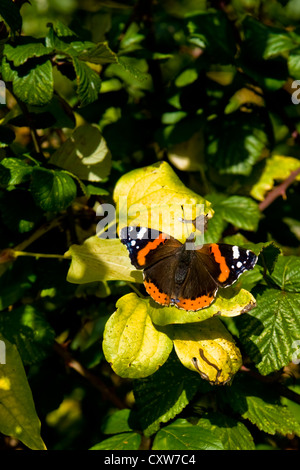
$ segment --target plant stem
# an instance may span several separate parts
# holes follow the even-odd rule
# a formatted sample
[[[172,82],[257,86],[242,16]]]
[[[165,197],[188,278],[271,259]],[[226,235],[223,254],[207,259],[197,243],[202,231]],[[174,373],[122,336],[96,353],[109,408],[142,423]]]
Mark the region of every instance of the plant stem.
[[[14,250],[10,250],[11,253],[14,258],[21,256],[25,256],[39,258],[43,258],[62,259],[68,259],[69,257],[59,254],[50,254],[40,253],[26,252]]]
[[[28,127],[30,128],[32,139],[34,145],[35,151],[38,155],[40,155],[44,158],[45,158],[42,150],[36,128],[32,118],[25,103],[24,103],[20,100],[16,98],[19,106],[25,117],[28,123]]]
[[[127,282],[128,285],[138,296],[139,297],[144,299],[145,298],[135,286],[131,282]]]
[[[96,236],[99,237],[104,233],[111,227],[117,224],[116,220],[114,220],[112,221],[106,226],[101,230],[98,232],[96,232]]]
[[[300,394],[296,393],[277,381],[281,378],[282,373],[280,371],[272,376],[270,377],[261,375],[257,372],[242,366],[240,370],[244,373],[256,380],[271,386],[273,389],[277,389],[278,393],[282,396],[287,398],[296,403],[300,404]]]
[[[299,169],[293,171],[285,181],[276,187],[271,191],[267,194],[266,198],[259,205],[259,210],[264,211],[274,200],[280,196],[284,198],[286,197],[286,191],[289,186],[293,183],[296,178],[299,173],[300,175],[300,168],[297,168]]]
[[[18,251],[22,251],[46,233],[56,227],[59,226],[64,218],[64,216],[61,216],[57,218],[47,223],[46,223],[40,227],[27,239],[21,242],[19,245],[15,246],[14,250]]]
[[[72,357],[71,353],[63,346],[56,342],[53,347],[55,352],[62,357],[65,362],[67,366],[73,369],[78,373],[85,378],[97,389],[102,393],[103,399],[108,400],[114,404],[118,409],[122,409],[127,408],[120,398],[116,395],[114,391],[110,388],[97,376],[83,366],[82,364]]]

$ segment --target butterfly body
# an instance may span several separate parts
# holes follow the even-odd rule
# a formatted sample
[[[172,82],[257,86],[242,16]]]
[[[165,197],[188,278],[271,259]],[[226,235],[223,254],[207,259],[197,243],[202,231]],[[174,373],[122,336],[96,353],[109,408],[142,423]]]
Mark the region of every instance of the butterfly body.
[[[138,269],[143,269],[144,283],[147,292],[158,304],[167,306],[174,305],[178,308],[195,311],[209,306],[214,300],[219,287],[227,287],[233,284],[243,272],[253,268],[257,260],[256,256],[252,251],[243,249],[236,246],[224,244],[205,244],[199,249],[190,238],[183,244],[172,237],[162,232],[144,227],[126,227],[121,230],[120,237],[123,244],[127,247],[132,264]]]

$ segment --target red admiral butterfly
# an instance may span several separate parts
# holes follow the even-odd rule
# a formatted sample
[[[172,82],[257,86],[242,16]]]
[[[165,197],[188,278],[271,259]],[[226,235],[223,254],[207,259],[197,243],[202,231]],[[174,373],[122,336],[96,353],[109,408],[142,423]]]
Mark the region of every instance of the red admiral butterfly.
[[[205,244],[198,250],[195,245],[187,247],[187,243],[193,243],[190,238],[183,244],[174,238],[162,232],[144,227],[125,227],[120,232],[120,238],[123,244],[127,247],[132,264],[138,269],[143,269],[144,283],[147,293],[158,303],[165,306],[175,305],[179,309],[195,311],[208,307],[214,300],[219,287],[227,287],[232,285],[244,271],[252,269],[257,261],[257,257],[252,251],[243,249],[236,246],[225,244]]]

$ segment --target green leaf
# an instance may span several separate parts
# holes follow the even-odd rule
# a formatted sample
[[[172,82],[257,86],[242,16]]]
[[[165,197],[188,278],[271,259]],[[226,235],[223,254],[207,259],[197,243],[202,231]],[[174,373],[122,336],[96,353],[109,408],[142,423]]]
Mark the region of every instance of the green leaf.
[[[188,17],[188,27],[190,34],[189,41],[204,50],[206,54],[210,57],[211,61],[223,64],[232,63],[236,52],[236,43],[234,37],[233,30],[225,14],[221,11],[217,11],[213,12],[206,12]]]
[[[92,184],[88,184],[87,186],[86,184],[86,190],[88,195],[106,196],[110,195],[109,194],[109,192],[103,188],[100,187]]]
[[[122,409],[124,410],[119,410],[114,413],[108,417],[105,421],[102,426],[102,432],[105,434],[116,434],[124,432],[129,432],[133,430],[134,422],[132,424],[132,418],[134,414],[131,409]]]
[[[238,196],[231,196],[221,202],[220,207],[221,212],[224,219],[229,223],[238,228],[249,231],[256,231],[257,229],[260,218],[260,212],[257,203],[251,199],[246,197]]]
[[[257,81],[259,85],[272,91],[277,90],[283,86],[287,79],[288,75],[287,59],[291,51],[299,46],[300,37],[296,32],[270,26],[265,24],[249,15],[247,15],[243,21],[242,25],[244,36],[241,48],[241,52],[238,60],[244,72]]]
[[[134,60],[133,62],[130,58],[124,57],[118,57],[118,65],[120,65],[125,71],[130,73],[136,80],[141,81],[141,82],[146,80],[149,79],[149,75],[134,65]]]
[[[281,255],[281,249],[273,242],[268,242],[267,244],[266,242],[259,253],[259,256],[258,263],[268,270],[271,275],[276,265],[276,263],[282,258],[278,255]]]
[[[24,364],[32,364],[38,362],[46,356],[48,350],[52,345],[55,337],[55,333],[43,316],[40,312],[30,305],[26,305],[14,309],[10,312],[4,312],[0,317],[0,330],[5,338],[16,345]]]
[[[4,20],[14,32],[17,32],[21,30],[22,26],[22,19],[18,6],[11,0],[1,0],[0,10],[0,14]]]
[[[21,101],[30,105],[42,106],[47,104],[51,101],[53,94],[53,77],[51,61],[46,57],[41,57],[29,60],[24,64],[18,67],[16,67],[3,56],[2,65],[2,74],[5,82],[12,82],[13,92]]]
[[[156,372],[152,375],[144,379],[134,380],[134,394],[139,413],[139,417],[142,428],[145,435],[149,436],[156,432],[159,428],[161,423],[166,423],[182,411],[189,403],[198,390],[205,392],[210,390],[210,386],[207,382],[202,380],[199,375],[192,373],[182,366],[175,354],[171,354],[166,363]]]
[[[0,163],[0,184],[4,186],[15,185],[21,184],[23,182],[28,180],[33,168],[24,161],[20,159],[16,158],[4,158]]]
[[[298,48],[293,50],[289,53],[288,58],[288,69],[290,74],[293,78],[298,79],[300,78],[300,47]]]
[[[246,314],[236,319],[235,323],[240,331],[239,338],[246,352],[255,363],[260,373],[266,375],[280,369],[286,365],[292,360],[293,348],[293,342],[299,339],[300,333],[300,321],[298,312],[300,308],[300,294],[268,288],[262,288],[256,295],[257,305],[252,315]]]
[[[146,377],[154,373],[167,359],[173,347],[172,342],[162,328],[156,329],[151,320],[148,314],[147,301],[139,298],[135,293],[125,295],[119,299],[116,305],[117,309],[115,313],[109,319],[105,327],[103,343],[103,351],[107,361],[111,364],[112,369],[121,377],[136,378],[141,378]]]
[[[114,63],[118,63],[118,58],[114,52],[110,49],[107,42],[101,42],[96,44],[80,53],[79,58],[80,60],[88,62],[97,64]]]
[[[99,129],[96,125],[86,125],[77,127],[73,133],[50,158],[50,163],[71,172],[81,179],[93,182],[100,182],[107,178],[111,169],[111,154]]]
[[[72,59],[76,75],[77,87],[77,93],[81,103],[82,107],[87,105],[91,103],[97,99],[100,92],[101,85],[101,81],[100,76],[85,63],[79,60],[75,56]]]
[[[205,234],[205,243],[217,242],[219,241],[228,223],[232,224],[234,227],[249,231],[256,231],[261,215],[257,203],[250,198],[241,196],[229,196],[216,193],[218,194],[209,194],[205,197],[212,203],[212,207],[215,213],[213,217],[208,222],[207,232]]]
[[[183,87],[189,85],[189,84],[194,82],[198,78],[198,74],[197,70],[193,68],[189,68],[181,73],[176,79],[175,82],[176,87]],[[172,124],[175,122],[166,122],[164,119],[162,122],[166,124]],[[181,113],[183,112],[178,112]]]
[[[19,67],[19,66],[24,64],[28,59],[32,58],[43,57],[53,53],[53,49],[45,46],[41,40],[37,40],[33,38],[27,37],[19,37],[18,40],[11,44],[9,43],[5,44],[3,53],[7,60],[7,61],[12,62],[15,67]]]
[[[226,119],[222,116],[216,118],[209,121],[207,132],[208,137],[207,154],[208,160],[214,171],[217,169],[222,174],[250,175],[253,165],[267,152],[269,144],[269,138],[267,132],[267,123],[259,116],[254,113],[248,113],[237,111],[226,116]]]
[[[137,433],[133,432],[129,433],[121,433],[104,440],[101,442],[93,446],[90,450],[118,450],[122,451],[129,450],[138,450],[141,442],[141,435]]]
[[[218,437],[223,444],[225,450],[255,450],[253,438],[245,425],[241,422],[232,417],[223,414],[219,412],[208,412],[198,421],[198,425],[213,432],[216,437]]]
[[[57,212],[65,209],[69,206],[76,196],[77,192],[77,188],[73,178],[66,173],[62,171],[47,170],[47,169],[35,167],[32,173],[32,180],[30,186],[31,193],[37,205],[45,211]]]
[[[300,36],[293,32],[287,31],[284,29],[274,27],[267,25],[262,22],[257,20],[251,16],[246,16],[242,25],[244,30],[245,40],[245,45],[249,61],[249,57],[256,60],[269,59],[280,55],[287,56],[287,53],[300,44]]]
[[[184,419],[179,419],[160,430],[155,437],[152,448],[152,450],[223,450],[224,448],[222,443],[218,437],[211,431],[198,426],[193,425]]]
[[[279,256],[276,264],[272,273],[272,279],[283,291],[296,293],[296,292],[300,294],[300,258],[296,256]]]
[[[12,345],[7,339],[0,335],[1,341],[4,341],[6,352],[6,364],[1,365],[0,370],[0,431],[4,434],[18,439],[31,449],[36,450],[46,450],[45,446],[40,434],[40,422],[37,416],[32,396],[20,356],[15,345]]]
[[[225,394],[224,398],[230,405],[235,412],[240,414],[245,419],[247,419],[254,424],[261,430],[272,435],[278,433],[285,435],[294,433],[300,436],[300,424],[294,418],[292,414],[286,406],[281,405],[278,399],[278,395],[271,388],[244,377],[235,380],[230,390],[225,390]]]

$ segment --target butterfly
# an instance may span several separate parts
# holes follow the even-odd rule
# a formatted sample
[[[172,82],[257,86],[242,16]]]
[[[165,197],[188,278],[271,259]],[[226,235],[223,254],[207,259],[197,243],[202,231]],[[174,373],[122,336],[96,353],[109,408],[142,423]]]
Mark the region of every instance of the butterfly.
[[[257,256],[250,250],[243,249],[235,245],[216,243],[204,244],[198,250],[190,237],[183,243],[169,235],[159,231],[145,227],[128,226],[120,230],[120,240],[128,250],[131,262],[134,267],[143,271],[144,285],[147,292],[156,303],[165,306],[173,306],[188,311],[196,311],[208,307],[214,301],[219,287],[225,288],[231,286],[244,271],[253,269],[257,261]]]

